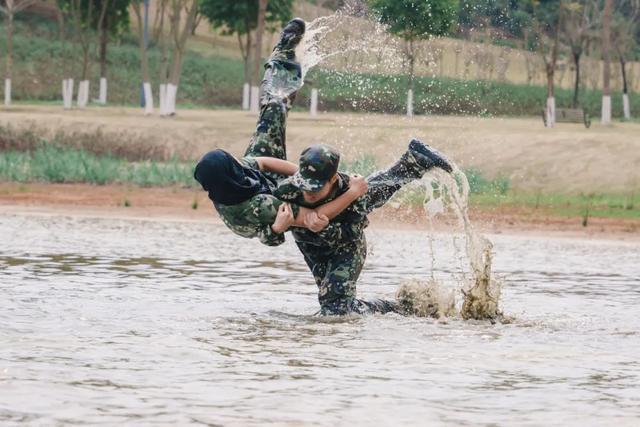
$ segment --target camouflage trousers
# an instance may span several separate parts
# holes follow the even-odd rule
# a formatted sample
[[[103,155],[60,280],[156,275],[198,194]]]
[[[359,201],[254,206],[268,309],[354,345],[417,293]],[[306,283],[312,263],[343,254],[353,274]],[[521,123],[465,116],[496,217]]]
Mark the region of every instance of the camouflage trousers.
[[[302,85],[301,67],[295,62],[275,60],[271,59],[265,66],[265,73],[261,85],[261,98],[260,102],[261,108],[256,130],[244,155],[258,157],[258,156],[273,157],[286,160],[286,122],[288,113],[296,96],[297,91]],[[275,50],[271,57],[276,55]]]
[[[425,174],[426,169],[418,164],[411,152],[407,151],[390,168],[373,173],[367,177],[368,189],[363,198],[364,209],[367,214],[387,203],[392,196],[400,189],[411,182],[421,178]]]
[[[366,260],[367,252],[366,240],[363,234],[362,238],[341,246],[335,250],[329,251],[319,250],[303,243],[298,242],[299,247],[318,287],[318,299],[321,307],[320,314],[325,315],[345,315],[351,313],[361,314],[399,312],[400,307],[396,302],[380,299],[365,300],[356,298],[356,283]]]
[[[303,254],[306,263],[311,270],[319,290],[318,297],[321,308],[321,315],[342,315],[350,313],[356,313],[360,314],[397,312],[402,314],[401,308],[397,302],[382,299],[364,300],[356,298],[356,284],[366,260],[367,252],[366,236],[362,233],[359,239],[339,245],[337,249],[332,248],[320,247],[302,242],[297,242],[299,248]],[[369,187],[364,197],[366,214],[384,205],[399,189],[410,182],[420,178],[424,175],[425,169],[418,165],[411,153],[407,152],[393,165],[389,168],[370,175],[367,179]]]

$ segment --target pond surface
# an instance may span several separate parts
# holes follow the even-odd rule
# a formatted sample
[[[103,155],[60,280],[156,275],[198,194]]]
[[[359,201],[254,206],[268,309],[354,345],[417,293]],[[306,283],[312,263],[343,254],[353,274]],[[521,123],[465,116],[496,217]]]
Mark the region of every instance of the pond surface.
[[[315,285],[293,243],[273,249],[235,236],[222,226],[204,223],[4,214],[0,224],[0,425],[116,424],[149,425],[563,425],[640,425],[640,244],[634,243],[491,236],[495,246],[494,271],[504,279],[502,310],[516,320],[509,324],[437,320],[394,315],[323,319],[314,315],[318,309]],[[427,278],[431,267],[425,231],[368,230],[371,252],[358,288],[360,297],[392,296],[399,283],[410,278]],[[435,275],[454,287],[459,264],[450,235],[435,235]]]

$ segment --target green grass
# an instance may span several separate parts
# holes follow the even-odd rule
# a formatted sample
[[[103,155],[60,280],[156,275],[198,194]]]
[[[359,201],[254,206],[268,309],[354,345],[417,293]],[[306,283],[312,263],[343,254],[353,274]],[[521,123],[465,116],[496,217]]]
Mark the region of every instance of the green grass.
[[[176,185],[195,188],[197,183],[192,179],[193,164],[173,160],[164,162],[154,161],[141,161],[133,162],[107,155],[95,155],[83,149],[62,146],[44,142],[31,151],[8,151],[0,152],[0,180],[18,182],[85,183],[100,185],[115,183],[127,183],[143,186],[167,186]]]
[[[618,194],[592,194],[586,195],[560,194],[523,193],[511,191],[503,195],[490,192],[472,194],[470,198],[471,204],[482,207],[488,207],[504,205],[516,206],[542,210],[561,216],[579,216],[629,218],[640,219],[640,193]]]
[[[12,150],[0,151],[0,181],[6,181],[23,183],[36,182],[65,183],[88,183],[98,185],[117,183],[133,184],[144,187],[180,186],[190,188],[199,187],[192,176],[193,164],[176,160],[162,161],[131,161],[106,154],[98,155],[84,149],[43,142],[25,151]],[[640,192],[621,195],[595,194],[571,195],[514,192],[510,187],[508,179],[500,177],[489,181],[476,170],[470,170],[466,172],[470,185],[470,205],[484,208],[507,206],[520,207],[556,215],[583,218],[584,224],[591,217],[629,218],[640,219]],[[395,200],[406,206],[421,206],[424,200],[424,188],[409,186],[398,193]],[[375,161],[372,157],[366,156],[344,165],[346,171],[368,175],[377,169]],[[198,203],[195,199],[191,209],[198,209]]]

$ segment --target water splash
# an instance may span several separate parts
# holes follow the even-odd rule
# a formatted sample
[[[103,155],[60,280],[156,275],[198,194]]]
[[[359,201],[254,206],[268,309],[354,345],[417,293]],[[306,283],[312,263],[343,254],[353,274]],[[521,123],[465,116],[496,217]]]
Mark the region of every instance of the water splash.
[[[457,314],[456,307],[455,294],[452,290],[443,288],[435,279],[431,279],[426,282],[414,279],[402,284],[396,292],[396,299],[405,313],[421,317],[431,317],[438,318],[451,317]]]
[[[469,265],[468,273],[463,270],[463,284],[462,293],[464,297],[460,314],[463,319],[490,320],[497,320],[503,317],[498,306],[501,293],[500,282],[492,275],[492,253],[493,245],[487,238],[476,231],[469,218],[468,209],[469,183],[465,175],[458,167],[454,165],[454,171],[450,174],[437,169],[425,176],[421,182],[426,191],[425,202],[425,211],[430,223],[437,216],[443,213],[448,209],[455,214],[464,232],[465,240],[465,250]],[[424,284],[425,289],[434,287],[432,279]]]
[[[398,59],[399,46],[398,41],[390,36],[385,25],[370,19],[363,19],[358,9],[347,5],[330,15],[317,18],[307,24],[305,36],[296,50],[296,55],[301,64],[303,78],[307,75],[312,68],[322,63],[324,68],[336,71],[374,71],[383,72],[391,69],[402,70],[402,65]],[[357,61],[358,56],[367,57],[367,60]],[[371,56],[376,57],[375,61],[370,60]],[[355,61],[350,61],[350,57],[355,57]]]

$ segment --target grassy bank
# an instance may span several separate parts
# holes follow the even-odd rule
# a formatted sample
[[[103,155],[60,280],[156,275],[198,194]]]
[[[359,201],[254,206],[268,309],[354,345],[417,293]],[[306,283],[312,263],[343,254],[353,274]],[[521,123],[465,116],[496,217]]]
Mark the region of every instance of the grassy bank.
[[[131,184],[144,187],[178,186],[188,188],[200,188],[192,176],[193,162],[174,160],[163,161],[151,160],[131,160],[104,152],[99,148],[91,152],[91,147],[79,148],[41,141],[29,147],[23,146],[23,150],[14,149],[0,151],[0,181],[26,183],[34,182],[57,183],[87,183],[96,185],[115,184]],[[562,216],[580,218],[586,226],[590,217],[627,218],[640,219],[640,194],[632,193],[624,195],[591,194],[587,195],[537,194],[517,192],[511,189],[508,179],[501,177],[489,180],[476,170],[466,170],[471,192],[470,201],[473,206],[489,209],[502,206],[522,207],[531,212],[537,211]],[[343,170],[367,175],[378,168],[373,159],[366,156],[344,165]],[[404,206],[418,206],[424,201],[424,191],[416,188],[409,188],[400,193],[395,200]]]
[[[467,81],[440,77],[434,78],[418,77],[415,82],[415,113],[422,114],[523,115],[538,115],[545,104],[546,92],[545,87],[520,85],[487,81]],[[61,97],[61,80],[72,76],[78,81],[81,71],[81,53],[70,43],[59,42],[55,26],[34,22],[20,22],[14,40],[14,53],[13,96],[16,101],[59,101]],[[406,76],[392,76],[344,73],[315,69],[307,77],[320,92],[320,109],[327,111],[363,111],[401,113],[405,109],[407,81]],[[178,104],[211,107],[238,107],[241,102],[243,67],[241,61],[221,56],[204,56],[189,51],[185,56],[178,96]],[[108,55],[109,102],[113,104],[137,105],[140,98],[140,72],[138,47],[131,38],[125,38],[120,45],[110,45]],[[600,110],[601,91],[582,90],[580,103],[591,115],[596,116]],[[157,89],[160,58],[159,50],[152,46],[149,55],[153,86]],[[573,94],[571,90],[556,89],[557,107],[569,107]],[[99,65],[94,62],[90,71],[92,98],[96,98]],[[613,93],[612,100],[614,117],[622,117],[621,93]],[[310,86],[303,87],[296,104],[301,108],[309,103]],[[640,111],[640,97],[631,96],[632,111]],[[6,49],[4,28],[0,28],[0,52]]]
[[[176,185],[195,188],[197,183],[192,179],[193,164],[189,162],[180,162],[176,160],[164,161],[130,161],[107,154],[97,155],[86,150],[42,142],[29,151],[17,151],[13,150],[0,152],[0,180],[23,183],[32,182],[67,183],[87,183],[99,185],[118,183],[125,183],[143,186],[165,186]]]
[[[507,206],[524,209],[530,212],[542,211],[554,215],[580,218],[586,227],[590,217],[613,218],[627,218],[640,219],[640,193],[631,191],[627,194],[601,194],[597,193],[581,194],[571,194],[533,193],[514,190],[508,178],[499,175],[493,179],[487,179],[478,169],[467,169],[463,170],[468,180],[470,193],[469,201],[472,206],[489,209]],[[343,170],[366,176],[379,169],[374,158],[368,154],[350,162],[345,162]],[[411,186],[400,191],[396,199],[401,205],[420,207],[425,201],[425,192],[423,188]]]

